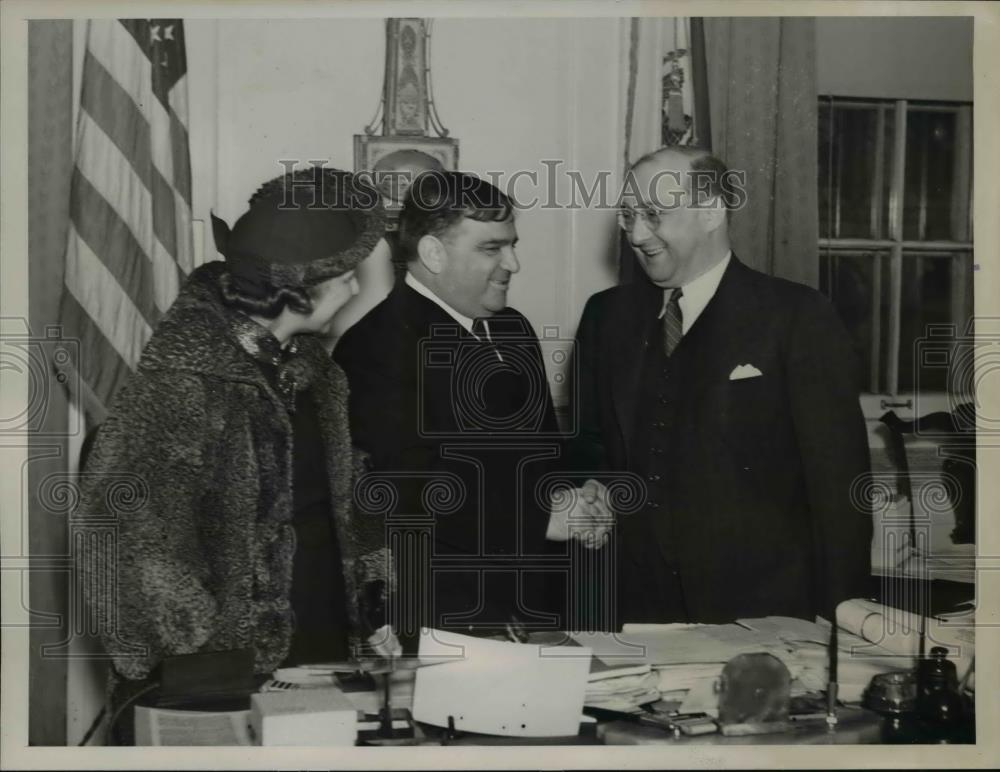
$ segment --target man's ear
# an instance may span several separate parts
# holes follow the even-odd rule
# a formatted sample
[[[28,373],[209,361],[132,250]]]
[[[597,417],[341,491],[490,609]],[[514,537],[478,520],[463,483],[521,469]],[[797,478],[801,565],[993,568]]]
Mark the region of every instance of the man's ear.
[[[707,233],[713,232],[723,225],[726,221],[727,210],[721,197],[717,196],[705,203],[700,212],[704,228]]]
[[[438,238],[430,234],[422,236],[419,241],[417,247],[418,258],[421,264],[432,274],[439,274],[444,268],[447,258],[447,254],[444,246]]]

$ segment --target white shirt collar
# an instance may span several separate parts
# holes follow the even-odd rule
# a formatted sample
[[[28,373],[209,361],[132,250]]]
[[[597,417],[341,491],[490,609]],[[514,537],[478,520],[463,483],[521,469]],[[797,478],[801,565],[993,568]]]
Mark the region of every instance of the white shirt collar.
[[[472,329],[474,320],[460,313],[442,300],[430,289],[416,278],[408,270],[405,277],[405,283],[415,291],[422,295],[436,304],[463,327],[467,332],[472,333]]]
[[[707,271],[693,279],[682,287],[683,293],[679,302],[682,319],[682,334],[686,334],[691,327],[704,310],[716,292],[723,275],[731,259],[732,255],[731,249],[722,260]],[[666,310],[666,306],[675,289],[667,287],[664,291],[664,299],[659,316],[661,319]]]

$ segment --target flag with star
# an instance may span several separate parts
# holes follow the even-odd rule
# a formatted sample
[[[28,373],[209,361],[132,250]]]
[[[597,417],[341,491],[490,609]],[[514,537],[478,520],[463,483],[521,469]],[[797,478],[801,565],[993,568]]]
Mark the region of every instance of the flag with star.
[[[70,195],[70,223],[61,316],[65,337],[79,339],[79,360],[65,365],[78,371],[66,381],[81,388],[77,396],[91,422],[100,423],[117,388],[135,365],[159,318],[172,303],[186,275],[195,267],[191,225],[191,177],[188,132],[187,75],[183,22],[178,19],[89,20],[88,24]]]

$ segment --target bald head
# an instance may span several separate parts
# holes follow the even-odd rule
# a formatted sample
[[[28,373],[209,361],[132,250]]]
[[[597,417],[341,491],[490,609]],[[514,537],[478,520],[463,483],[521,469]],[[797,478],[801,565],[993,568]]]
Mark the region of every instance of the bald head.
[[[703,149],[672,147],[658,150],[639,159],[630,170],[622,196],[620,223],[650,280],[662,287],[681,287],[708,270],[724,258],[729,250],[728,220],[727,170],[722,162]]]
[[[724,162],[703,148],[683,146],[662,147],[644,155],[632,165],[630,172],[634,173],[642,169],[650,178],[658,179],[657,175],[669,177],[680,185],[697,204],[706,206],[717,200],[727,210],[727,222],[730,213],[738,204],[741,188],[735,188],[736,176],[727,167]],[[670,201],[663,201],[663,205],[669,206]]]

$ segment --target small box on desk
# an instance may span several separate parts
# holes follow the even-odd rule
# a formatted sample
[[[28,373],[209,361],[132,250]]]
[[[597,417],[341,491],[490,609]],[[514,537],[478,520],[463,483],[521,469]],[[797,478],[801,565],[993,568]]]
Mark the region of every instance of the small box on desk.
[[[357,736],[357,709],[338,688],[309,688],[254,694],[251,699],[250,724],[257,744],[265,746],[354,746]]]

